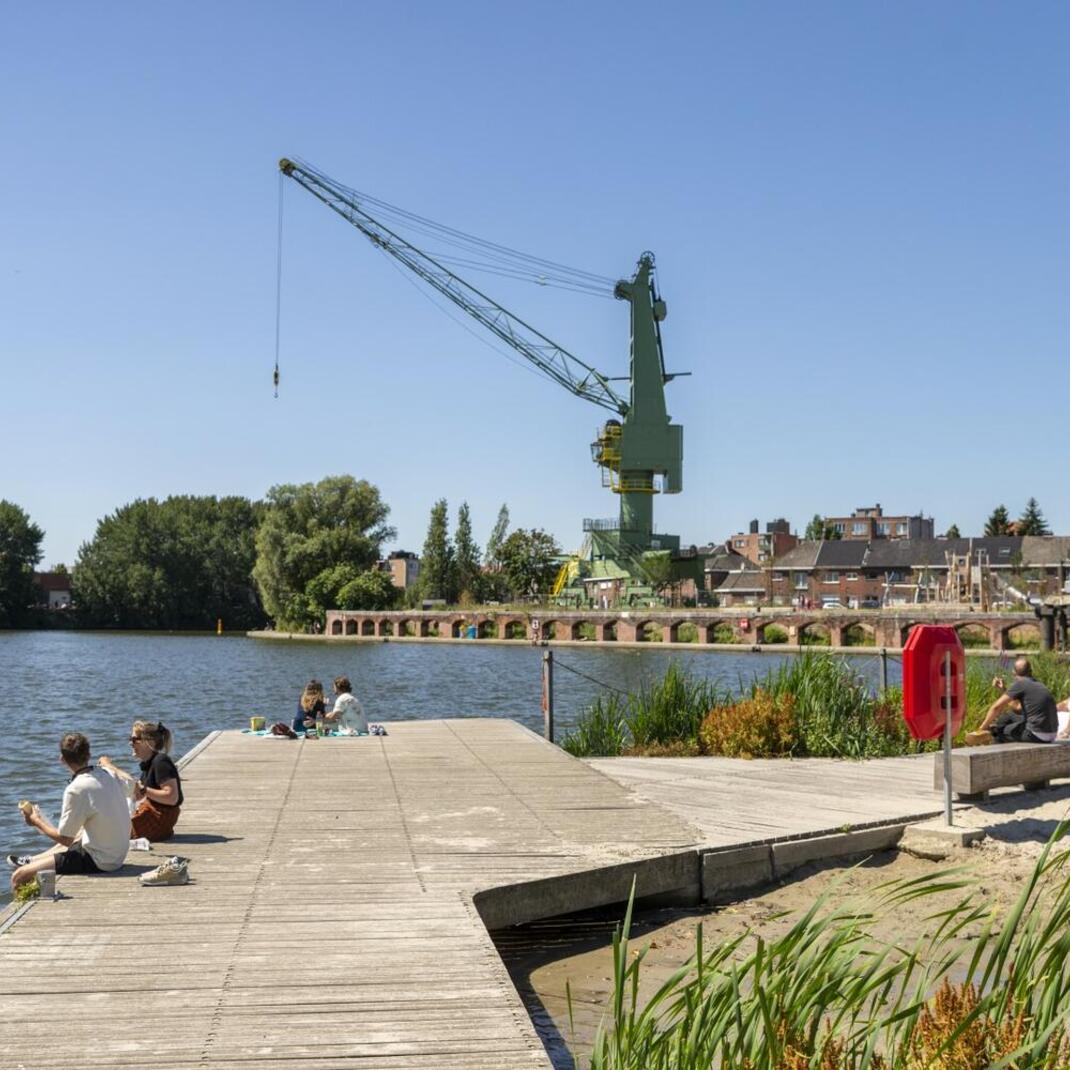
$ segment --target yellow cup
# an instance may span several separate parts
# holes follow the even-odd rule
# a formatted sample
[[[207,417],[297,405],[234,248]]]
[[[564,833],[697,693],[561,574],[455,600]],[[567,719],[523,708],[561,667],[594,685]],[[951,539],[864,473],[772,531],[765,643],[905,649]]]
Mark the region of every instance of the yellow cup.
[[[264,716],[250,716],[250,729],[254,732],[261,731],[265,728],[266,720]]]

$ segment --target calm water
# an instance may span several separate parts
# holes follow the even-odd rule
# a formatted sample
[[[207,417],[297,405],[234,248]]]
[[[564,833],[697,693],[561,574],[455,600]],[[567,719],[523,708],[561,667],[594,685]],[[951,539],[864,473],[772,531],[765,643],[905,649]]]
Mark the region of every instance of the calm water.
[[[66,777],[58,758],[58,739],[65,731],[80,730],[90,738],[94,755],[107,754],[135,769],[127,742],[131,722],[138,717],[163,721],[173,730],[175,756],[188,751],[212,729],[245,727],[252,713],[272,720],[291,720],[303,682],[314,676],[328,684],[335,675],[348,674],[372,721],[448,717],[510,717],[541,733],[540,650],[523,643],[515,647],[384,643],[349,645],[249,640],[241,637],[45,632],[0,632],[0,717],[9,727],[9,738],[0,753],[0,856],[14,850],[43,849],[48,843],[23,823],[16,807],[19,798],[31,798],[55,821]],[[566,665],[621,689],[633,689],[646,677],[662,673],[673,658],[667,651],[572,647],[556,651],[555,700],[558,738],[600,690],[596,684],[564,669]],[[682,651],[677,655],[694,673],[732,684],[772,668],[789,656]],[[875,680],[877,666],[873,657],[858,660],[858,670]]]

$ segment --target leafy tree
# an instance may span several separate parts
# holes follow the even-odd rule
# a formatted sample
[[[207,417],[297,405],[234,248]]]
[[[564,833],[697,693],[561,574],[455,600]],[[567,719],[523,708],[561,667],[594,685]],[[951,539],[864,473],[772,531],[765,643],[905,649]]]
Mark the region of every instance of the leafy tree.
[[[841,539],[841,534],[831,525],[826,523],[824,518],[819,514],[815,514],[805,529],[804,539],[812,541]]]
[[[402,592],[394,583],[389,573],[376,569],[363,572],[340,589],[338,605],[343,609],[360,609],[383,610],[393,608],[400,601]]]
[[[346,564],[356,571],[347,577],[347,582],[376,565],[382,542],[394,537],[396,531],[386,523],[390,511],[374,484],[345,475],[328,477],[317,483],[273,486],[267,496],[265,515],[256,536],[256,564],[252,572],[268,614],[285,627],[302,627],[318,619],[321,612],[319,599],[332,591],[333,576],[314,587],[309,587],[325,571]]]
[[[80,623],[105,627],[184,629],[210,629],[220,617],[232,628],[258,627],[265,620],[251,576],[255,558],[255,534],[263,508],[243,497],[176,496],[160,501],[153,498],[135,500],[99,521],[93,539],[81,546],[72,574],[73,595]]]
[[[949,539],[957,539],[961,537],[959,529],[957,525],[953,523],[949,527],[944,536]]]
[[[443,599],[449,603],[455,602],[457,598],[455,557],[453,547],[448,538],[448,508],[446,499],[441,499],[432,506],[428,530],[421,557],[420,579],[424,597],[434,599]]]
[[[43,530],[31,521],[27,513],[17,505],[6,500],[0,500],[0,626],[16,626],[25,622],[36,599],[36,590],[33,580],[34,569],[42,558],[41,545],[44,534]]]
[[[820,541],[824,536],[825,525],[823,517],[819,514],[815,513],[805,530],[804,535],[804,539],[810,541]]]
[[[510,518],[507,504],[502,503],[498,516],[487,543],[484,558],[486,565],[493,569],[500,567],[501,563],[500,557],[501,547],[506,537]]]
[[[503,571],[516,597],[539,598],[550,590],[558,569],[554,559],[560,555],[560,550],[552,536],[540,529],[517,529],[505,539],[500,552]]]
[[[1037,501],[1034,497],[1030,497],[1017,523],[1017,534],[1021,535],[1040,536],[1050,535],[1051,533]]]
[[[1010,522],[1008,512],[1005,506],[1001,504],[995,508],[985,524],[984,533],[985,537],[996,537],[1010,534]]]
[[[457,522],[454,538],[457,589],[462,600],[478,603],[483,595],[482,571],[480,561],[480,550],[472,535],[472,529],[468,504],[464,501],[458,511]]]

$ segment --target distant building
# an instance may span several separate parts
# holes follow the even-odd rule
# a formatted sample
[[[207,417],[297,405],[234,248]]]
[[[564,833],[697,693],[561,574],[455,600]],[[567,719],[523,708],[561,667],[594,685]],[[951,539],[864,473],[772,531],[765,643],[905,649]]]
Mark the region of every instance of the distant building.
[[[392,552],[387,558],[379,562],[379,569],[390,573],[394,585],[402,589],[409,589],[418,582],[420,571],[420,561],[418,555],[408,551],[401,550]]]
[[[751,520],[748,533],[736,533],[727,542],[728,547],[733,551],[745,557],[754,564],[763,565],[789,551],[799,542],[798,538],[790,532],[788,521],[779,517],[777,520],[767,523],[764,532],[759,532],[759,520]]]
[[[1004,536],[974,538],[843,540],[804,541],[760,570],[762,581],[724,569],[711,588],[725,606],[756,599],[761,603],[819,608],[871,608],[942,601],[954,603],[985,601],[993,608],[1005,608],[1030,599],[1058,594],[1070,580],[1070,537],[1024,537]]]
[[[34,576],[34,581],[39,591],[39,599],[40,603],[50,609],[65,609],[70,607],[72,599],[71,575],[66,572],[36,572]]]
[[[839,538],[846,540],[913,539],[911,540],[935,539],[934,520],[921,514],[910,516],[886,516],[878,502],[875,506],[857,508],[850,517],[825,517],[826,530],[831,528]]]

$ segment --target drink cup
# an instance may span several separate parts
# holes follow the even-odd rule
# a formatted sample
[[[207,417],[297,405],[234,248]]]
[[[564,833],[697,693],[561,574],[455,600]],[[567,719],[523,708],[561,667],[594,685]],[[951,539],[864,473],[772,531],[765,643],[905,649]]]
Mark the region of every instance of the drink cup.
[[[40,899],[55,899],[56,895],[56,874],[54,870],[43,870],[38,872],[37,877],[40,888]]]
[[[257,732],[264,730],[266,722],[265,716],[250,716],[250,731]]]

